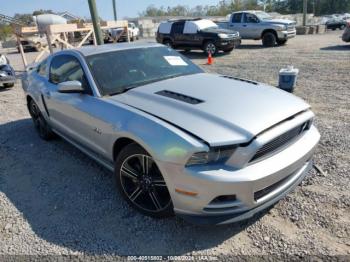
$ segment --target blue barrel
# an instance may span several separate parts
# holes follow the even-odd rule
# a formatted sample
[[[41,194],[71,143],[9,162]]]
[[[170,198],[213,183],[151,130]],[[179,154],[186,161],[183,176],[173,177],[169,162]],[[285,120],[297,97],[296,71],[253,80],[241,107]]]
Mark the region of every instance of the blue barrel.
[[[297,77],[299,72],[299,69],[297,69],[292,66],[288,66],[287,68],[284,68],[279,71],[279,83],[278,87],[283,90],[289,92],[293,92],[297,81]]]

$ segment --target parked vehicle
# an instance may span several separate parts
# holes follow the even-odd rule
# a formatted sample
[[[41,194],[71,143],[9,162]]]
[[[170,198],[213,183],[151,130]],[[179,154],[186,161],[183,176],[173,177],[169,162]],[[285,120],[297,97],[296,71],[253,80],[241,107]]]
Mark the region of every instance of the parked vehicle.
[[[345,42],[350,42],[350,19],[348,22],[347,20],[347,25],[342,36],[342,40]]]
[[[283,45],[287,43],[288,39],[295,37],[296,33],[295,22],[290,20],[280,19],[274,19],[266,13],[261,11],[244,11],[240,12],[236,12],[231,15],[228,22],[216,22],[222,28],[234,30],[238,31],[242,39],[262,40],[263,45],[267,47],[272,47],[276,45]]]
[[[13,87],[15,83],[16,80],[15,73],[14,69],[11,66],[8,59],[5,55],[0,55],[0,85],[2,85],[6,88]]]
[[[230,52],[242,42],[238,32],[219,28],[214,22],[204,19],[192,19],[190,20],[177,20],[164,22],[159,25],[156,37],[157,42],[167,45],[175,49],[183,49],[187,51],[194,49],[201,49],[208,54],[208,53],[215,54],[220,50],[226,52]]]
[[[24,53],[25,52],[39,51],[43,48],[47,46],[47,40],[45,36],[32,36],[34,37],[29,37],[21,39],[20,41],[22,45]],[[58,46],[58,42],[56,42],[52,44],[53,47],[57,47]],[[19,47],[18,45],[17,48],[18,52],[20,52]]]
[[[335,30],[337,29],[344,30],[347,24],[347,22],[345,20],[341,19],[331,19],[327,21],[326,24],[325,23],[327,29]]]
[[[125,30],[123,29],[125,28],[117,28],[113,29],[110,29],[109,33],[112,41],[115,38],[119,39],[118,40],[118,42],[123,42],[127,41],[127,35]],[[128,29],[130,41],[134,41],[139,39],[140,32],[138,27],[133,23],[128,23]]]
[[[247,218],[277,202],[292,190],[303,180],[312,164],[311,159],[320,136],[313,124],[314,115],[307,103],[288,93],[261,83],[223,75],[208,74],[188,59],[172,49],[157,43],[107,45],[60,51],[51,55],[36,68],[28,72],[22,80],[29,111],[40,137],[47,140],[56,133],[109,169],[114,172],[119,191],[129,204],[147,216],[164,217],[176,214],[194,223],[207,224],[218,224],[234,222]]]

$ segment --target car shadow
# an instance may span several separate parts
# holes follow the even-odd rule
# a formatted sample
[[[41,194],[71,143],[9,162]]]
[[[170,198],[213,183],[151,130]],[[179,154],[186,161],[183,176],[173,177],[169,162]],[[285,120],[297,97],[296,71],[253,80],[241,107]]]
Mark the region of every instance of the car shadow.
[[[200,58],[207,59],[208,57],[208,55],[202,51],[179,51],[180,53],[190,59],[202,59]],[[217,57],[222,57],[226,55],[228,55],[228,53],[225,53],[221,51],[216,54],[215,54],[214,58]]]
[[[242,44],[237,47],[237,49],[263,49],[267,47],[265,47],[260,43],[258,44]],[[275,46],[278,47],[280,46]]]
[[[346,45],[341,45],[331,46],[320,48],[320,50],[329,51],[350,51],[350,44]]]
[[[218,245],[242,231],[261,217],[264,213],[259,214],[253,218],[244,222],[221,226],[209,226],[203,227],[190,224],[176,217],[165,219],[155,219],[144,216],[132,209],[116,192],[112,174],[66,142],[58,138],[48,142],[41,140],[37,135],[30,119],[23,119],[0,125],[0,190],[24,218],[34,233],[39,237],[55,245],[64,247],[90,255],[138,255],[178,255],[197,250],[204,250]]]

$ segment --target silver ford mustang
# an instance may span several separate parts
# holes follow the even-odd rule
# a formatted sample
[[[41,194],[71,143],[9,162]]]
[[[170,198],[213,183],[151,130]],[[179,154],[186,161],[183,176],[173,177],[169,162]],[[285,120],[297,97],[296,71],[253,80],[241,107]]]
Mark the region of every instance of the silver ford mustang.
[[[100,163],[114,172],[118,189],[127,202],[144,214],[156,217],[164,217],[176,214],[192,222],[200,224],[224,224],[246,219],[277,202],[300,183],[311,166],[311,159],[320,136],[312,122],[314,115],[310,110],[310,106],[300,99],[288,93],[260,83],[223,75],[207,74],[188,59],[175,51],[159,44],[119,44],[60,51],[50,56],[36,67],[29,70],[23,79],[23,83],[29,111],[40,137],[46,140],[59,135]]]

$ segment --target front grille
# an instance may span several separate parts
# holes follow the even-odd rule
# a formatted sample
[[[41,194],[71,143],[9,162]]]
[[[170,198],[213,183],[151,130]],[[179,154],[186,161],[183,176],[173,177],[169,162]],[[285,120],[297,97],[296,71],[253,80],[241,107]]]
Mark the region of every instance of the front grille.
[[[261,198],[267,195],[275,190],[281,186],[290,179],[292,175],[289,175],[281,180],[269,186],[258,191],[254,193],[254,200],[257,201]]]
[[[309,122],[306,122],[301,125],[294,128],[279,136],[262,146],[256,153],[250,161],[251,162],[255,161],[276,151],[287,145],[293,141],[304,131],[308,129],[310,124]]]

